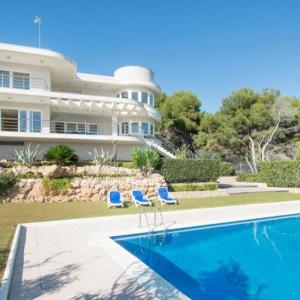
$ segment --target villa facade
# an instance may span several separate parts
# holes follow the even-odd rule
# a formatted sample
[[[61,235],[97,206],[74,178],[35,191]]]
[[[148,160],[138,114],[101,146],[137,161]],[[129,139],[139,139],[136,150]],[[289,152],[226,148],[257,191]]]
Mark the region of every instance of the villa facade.
[[[88,151],[92,151],[94,147],[112,151],[114,143],[117,154],[117,159],[122,160],[130,159],[132,149],[137,146],[154,148],[162,154],[169,157],[174,156],[161,140],[155,139],[155,126],[161,119],[160,113],[154,106],[156,97],[161,90],[155,82],[153,72],[146,68],[138,66],[127,66],[117,69],[112,76],[95,75],[77,72],[77,66],[72,60],[61,54],[50,50],[6,44],[0,44],[0,159],[11,159],[14,149],[30,143],[33,145],[38,144],[45,150],[52,145],[61,143],[70,145],[82,159],[89,159]]]

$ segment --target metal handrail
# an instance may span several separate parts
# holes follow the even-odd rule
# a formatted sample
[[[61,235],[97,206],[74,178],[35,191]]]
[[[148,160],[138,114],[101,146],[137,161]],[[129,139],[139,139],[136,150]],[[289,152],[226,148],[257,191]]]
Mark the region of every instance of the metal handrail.
[[[139,228],[143,227],[142,226],[142,215],[144,215],[144,217],[145,217],[148,229],[148,233],[150,236],[151,232],[151,228],[150,224],[146,210],[144,206],[140,206],[139,219]]]
[[[34,89],[49,90],[48,84],[46,79],[44,78],[32,77],[24,75],[6,75],[0,74],[0,88],[4,88],[21,89],[27,90]]]

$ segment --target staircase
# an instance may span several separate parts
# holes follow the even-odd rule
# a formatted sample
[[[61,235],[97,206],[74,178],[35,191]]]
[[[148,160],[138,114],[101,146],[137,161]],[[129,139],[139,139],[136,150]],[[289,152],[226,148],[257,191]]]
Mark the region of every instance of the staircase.
[[[154,136],[156,137],[148,137],[144,139],[146,145],[151,148],[156,150],[156,151],[162,155],[167,158],[174,159],[176,158],[176,149],[175,145],[170,142],[166,140],[161,136],[159,135]]]

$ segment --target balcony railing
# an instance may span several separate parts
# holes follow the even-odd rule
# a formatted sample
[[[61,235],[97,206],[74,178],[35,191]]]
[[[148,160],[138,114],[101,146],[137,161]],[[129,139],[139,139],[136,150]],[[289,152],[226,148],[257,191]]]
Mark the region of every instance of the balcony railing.
[[[109,123],[94,123],[82,122],[62,121],[44,121],[44,123],[49,124],[50,122],[50,133],[70,134],[101,135],[112,135],[112,125]]]
[[[19,131],[19,123],[18,118],[1,118],[1,130],[4,131],[12,131],[16,132]]]
[[[34,89],[45,90],[49,90],[48,86],[47,81],[46,79],[42,78],[31,77],[23,75],[10,75],[4,76],[4,75],[0,73],[0,88],[7,88],[18,89],[27,90]]]
[[[112,123],[79,122],[67,121],[49,120],[36,121],[14,118],[7,118],[2,116],[0,126],[0,131],[15,132],[33,132],[46,133],[65,134],[88,135],[113,135],[113,127]],[[155,134],[152,132],[144,132],[141,127],[135,127],[135,131],[130,130],[130,125],[124,127],[124,124],[120,123],[115,125],[116,126],[115,131],[117,135],[122,136],[149,137],[153,136]]]

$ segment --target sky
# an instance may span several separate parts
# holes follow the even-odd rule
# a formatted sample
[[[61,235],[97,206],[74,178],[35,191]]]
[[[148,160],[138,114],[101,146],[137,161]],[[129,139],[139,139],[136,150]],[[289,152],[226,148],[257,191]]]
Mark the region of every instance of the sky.
[[[250,87],[259,91],[264,88],[279,89],[284,95],[300,97],[300,0],[135,0],[27,0],[1,1],[0,18],[0,42],[34,46],[38,46],[38,38],[37,27],[33,22],[35,14],[42,17],[42,47],[63,53],[74,60],[77,64],[79,72],[112,75],[116,68],[126,65],[141,65],[151,68],[155,73],[155,79],[165,93],[169,94],[181,90],[193,91],[200,98],[202,105],[201,109],[212,113],[218,110],[223,99],[237,89],[244,87]]]

